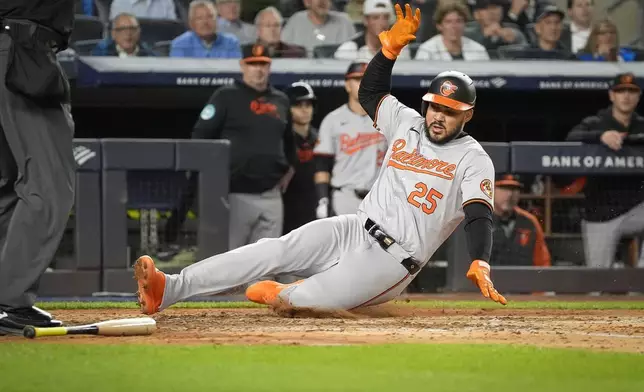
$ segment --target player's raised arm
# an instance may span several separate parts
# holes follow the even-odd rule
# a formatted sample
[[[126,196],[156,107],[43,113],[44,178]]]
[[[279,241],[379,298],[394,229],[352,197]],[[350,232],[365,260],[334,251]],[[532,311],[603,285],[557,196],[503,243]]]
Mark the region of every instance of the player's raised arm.
[[[484,296],[502,304],[507,304],[507,300],[496,290],[490,277],[490,267],[489,262],[491,254],[493,238],[493,231],[492,218],[494,194],[494,177],[495,173],[493,163],[487,154],[481,152],[470,160],[465,173],[464,179],[461,185],[461,190],[463,197],[463,207],[466,223],[465,228],[470,256],[473,260],[467,273],[467,277],[478,286]]]
[[[396,126],[391,118],[396,112],[405,106],[396,101],[389,104],[386,111],[389,115],[379,119],[379,111],[383,112],[383,102],[390,93],[392,70],[396,59],[400,54],[403,48],[411,41],[415,39],[415,34],[420,23],[420,10],[416,9],[416,14],[412,14],[411,6],[406,4],[406,15],[403,14],[399,4],[395,5],[397,20],[390,30],[380,33],[379,38],[383,48],[373,57],[365,71],[359,90],[359,102],[374,122],[374,126],[379,129],[389,140],[388,132],[392,132]]]

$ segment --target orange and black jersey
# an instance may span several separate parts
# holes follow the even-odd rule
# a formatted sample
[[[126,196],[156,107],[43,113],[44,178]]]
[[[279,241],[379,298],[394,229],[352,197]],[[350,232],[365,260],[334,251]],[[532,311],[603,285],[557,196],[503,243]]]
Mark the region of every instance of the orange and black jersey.
[[[516,206],[514,212],[509,218],[503,220],[498,216],[494,214],[494,223],[492,255],[490,265],[516,266],[539,266],[546,267],[551,265],[551,257],[547,247],[544,234],[540,224],[534,215]]]
[[[240,81],[236,81],[233,85],[221,87],[211,97],[201,112],[198,120],[193,129],[192,139],[226,139],[230,141],[230,193],[261,193],[275,187],[290,166],[295,167],[297,160],[293,133],[291,127],[289,98],[282,92],[271,87],[264,91],[258,91]]]

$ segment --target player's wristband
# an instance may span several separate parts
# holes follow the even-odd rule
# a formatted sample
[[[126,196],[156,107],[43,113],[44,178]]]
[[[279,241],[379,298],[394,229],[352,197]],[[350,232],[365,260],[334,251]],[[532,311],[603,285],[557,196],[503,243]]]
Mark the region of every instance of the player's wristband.
[[[318,200],[320,200],[324,198],[329,198],[329,183],[316,183],[316,190],[318,198]]]

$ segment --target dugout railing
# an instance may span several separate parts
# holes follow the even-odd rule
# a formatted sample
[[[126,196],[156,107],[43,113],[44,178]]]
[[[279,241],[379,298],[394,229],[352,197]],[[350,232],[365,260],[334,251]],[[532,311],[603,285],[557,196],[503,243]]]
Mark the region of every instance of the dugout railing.
[[[190,263],[228,250],[228,210],[227,206],[229,145],[223,141],[162,140],[137,139],[76,139],[75,154],[78,163],[76,200],[69,226],[73,232],[73,257],[57,259],[53,271],[46,273],[41,282],[41,296],[84,296],[99,293],[121,293],[132,294],[135,290],[131,267],[132,263],[144,250],[140,236],[134,243],[127,233],[142,231],[143,214],[133,218],[127,213],[135,211],[161,216],[178,205],[186,181],[176,181],[189,172],[198,173],[198,194],[191,210],[199,211],[196,217],[184,224],[193,228],[197,248]],[[493,277],[499,289],[505,292],[533,292],[584,293],[597,291],[616,292],[644,292],[644,268],[592,269],[584,267],[580,233],[558,233],[553,222],[555,201],[562,199],[581,200],[583,193],[572,196],[554,192],[553,181],[558,176],[613,176],[617,180],[624,174],[644,175],[644,147],[626,146],[618,154],[600,145],[584,145],[580,143],[553,143],[515,142],[511,143],[481,143],[494,161],[498,173],[514,173],[526,175],[541,175],[546,186],[542,194],[536,195],[525,192],[522,199],[540,199],[543,213],[541,221],[548,239],[558,239],[577,260],[566,263],[557,261],[553,267],[494,267]],[[444,290],[456,292],[476,290],[464,276],[470,260],[464,232],[461,225],[443,247],[447,264]],[[180,271],[180,266],[164,268],[167,272]]]
[[[560,200],[583,200],[583,194],[556,192],[553,185],[553,178],[564,176],[570,179],[574,178],[596,176],[612,176],[617,183],[622,175],[641,175],[644,184],[644,147],[626,145],[619,152],[615,152],[602,145],[587,145],[575,142],[513,142],[505,145],[509,159],[508,172],[530,176],[541,175],[545,188],[541,194],[523,194],[523,199],[538,199],[542,201],[543,215],[541,223],[550,244],[557,240],[562,240],[563,246],[574,249],[567,254],[579,259],[582,263],[568,262],[546,268],[527,266],[494,266],[493,279],[497,287],[503,292],[522,293],[545,292],[568,293],[611,292],[615,293],[644,292],[644,268],[634,268],[633,259],[638,255],[629,255],[630,263],[625,263],[624,268],[588,268],[584,266],[582,237],[580,233],[558,233],[553,231],[554,202]],[[461,224],[447,244],[448,258],[446,290],[456,292],[476,290],[465,276],[470,260],[464,231]],[[505,172],[502,167],[492,154],[497,172]],[[640,244],[641,238],[636,235],[630,238],[632,244]],[[619,200],[606,200],[605,202],[619,203]]]

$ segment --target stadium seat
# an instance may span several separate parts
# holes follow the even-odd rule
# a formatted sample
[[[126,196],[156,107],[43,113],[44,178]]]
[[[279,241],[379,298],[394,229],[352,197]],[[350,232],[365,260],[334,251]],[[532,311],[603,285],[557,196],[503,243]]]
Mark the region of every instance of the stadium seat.
[[[155,43],[152,48],[159,56],[167,57],[169,56],[170,48],[172,41],[168,40],[169,41],[160,41]]]
[[[340,45],[334,44],[336,45],[321,45],[314,47],[313,52],[313,57],[316,58],[333,58],[335,53],[337,49]]]
[[[527,45],[508,45],[497,48],[497,50],[499,59],[506,60],[559,60],[566,57],[564,52],[556,51],[543,51],[532,48]]]
[[[175,4],[177,12],[177,16],[186,24],[188,23],[189,15],[189,5],[192,0],[175,0]]]
[[[87,40],[98,39],[102,39],[106,31],[106,26],[98,17],[79,14],[75,15],[74,27],[70,39],[70,43]]]
[[[103,23],[107,25],[109,22],[109,16],[112,0],[94,0],[96,11],[98,15],[98,17]]]
[[[409,44],[408,45],[408,49],[409,47],[411,59],[414,59],[418,50],[418,49],[422,43],[418,42],[413,42]]]
[[[102,41],[102,39],[91,39],[85,40],[77,41],[71,44],[71,48],[76,51],[79,56],[87,56],[91,55],[91,52],[95,47],[98,43]]]
[[[153,46],[156,42],[172,40],[186,31],[187,29],[184,23],[178,20],[164,20],[144,18],[138,18],[141,29],[141,41]]]
[[[624,46],[624,48],[630,50],[634,52],[636,56],[635,59],[635,61],[644,61],[644,48],[638,46],[634,46],[628,45],[629,46]]]

